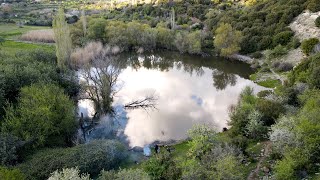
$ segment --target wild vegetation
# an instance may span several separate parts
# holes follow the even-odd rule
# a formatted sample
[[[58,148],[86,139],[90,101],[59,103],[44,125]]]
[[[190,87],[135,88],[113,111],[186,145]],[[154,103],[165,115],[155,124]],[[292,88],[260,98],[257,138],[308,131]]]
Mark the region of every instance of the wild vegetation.
[[[259,0],[235,1],[188,0],[184,1],[161,1],[145,3],[119,4],[113,1],[107,3],[106,8],[102,4],[91,2],[68,2],[64,5],[66,9],[51,2],[52,8],[46,13],[37,10],[45,10],[43,3],[12,2],[1,4],[1,22],[18,24],[0,24],[0,179],[10,180],[37,179],[77,179],[81,180],[98,179],[220,179],[253,179],[266,178],[283,180],[304,179],[319,179],[320,165],[320,108],[320,54],[318,37],[307,39],[300,42],[288,25],[300,14],[307,9],[313,12],[320,12],[320,3],[316,0]],[[255,95],[252,88],[246,87],[242,92],[237,103],[229,108],[230,127],[222,132],[209,125],[199,125],[190,130],[186,141],[169,147],[176,150],[163,150],[159,153],[153,152],[151,157],[138,164],[129,162],[129,154],[125,145],[117,140],[106,140],[94,141],[84,144],[77,138],[80,129],[85,136],[85,125],[92,126],[99,117],[113,113],[112,101],[118,89],[116,85],[122,66],[117,55],[124,51],[139,53],[164,49],[188,54],[229,56],[239,53],[249,55],[256,59],[262,59],[262,63],[257,62],[255,66],[262,66],[258,72],[281,73],[288,79],[282,81],[266,79],[258,84],[277,89],[262,91]],[[88,99],[93,102],[96,113],[90,123],[76,120],[76,102],[81,99]],[[306,58],[294,68],[292,63],[274,61],[300,47]],[[154,97],[149,97],[129,103],[128,108],[145,107],[154,107]],[[53,30],[36,27],[24,26],[23,22],[34,25],[52,25]],[[77,16],[70,13],[72,6],[81,9]],[[319,17],[313,22],[319,27]],[[48,44],[38,44],[55,42],[55,47]],[[17,42],[18,39],[34,43]]]

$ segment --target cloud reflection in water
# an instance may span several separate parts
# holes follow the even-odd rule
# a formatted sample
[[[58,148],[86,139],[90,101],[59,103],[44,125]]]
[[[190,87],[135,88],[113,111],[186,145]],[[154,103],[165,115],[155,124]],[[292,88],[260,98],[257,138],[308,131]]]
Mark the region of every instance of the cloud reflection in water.
[[[186,138],[187,132],[194,124],[202,123],[215,125],[219,131],[227,126],[228,114],[228,109],[230,105],[237,103],[238,97],[242,90],[246,86],[253,86],[256,92],[263,89],[252,82],[237,75],[231,74],[226,74],[213,72],[214,70],[207,68],[202,68],[201,76],[194,74],[187,73],[179,67],[174,66],[168,70],[162,71],[141,67],[139,70],[128,67],[122,72],[119,78],[124,82],[121,90],[115,99],[115,104],[123,104],[129,102],[133,99],[138,99],[154,92],[159,98],[157,104],[158,110],[150,111],[140,110],[129,110],[127,116],[129,118],[126,126],[124,132],[127,136],[131,146],[142,146],[151,143],[156,140],[162,140],[162,141],[174,139],[176,140]],[[224,81],[228,78],[231,83],[225,82],[218,86],[213,85],[213,82]],[[222,79],[212,79],[215,77]]]

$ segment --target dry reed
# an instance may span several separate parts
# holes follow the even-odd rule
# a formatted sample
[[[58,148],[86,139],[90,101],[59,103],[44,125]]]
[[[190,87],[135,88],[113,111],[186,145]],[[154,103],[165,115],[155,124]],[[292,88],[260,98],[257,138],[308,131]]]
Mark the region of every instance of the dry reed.
[[[54,35],[53,30],[49,29],[45,29],[47,30],[33,30],[28,32],[24,34],[20,37],[20,40],[27,41],[37,42],[48,43],[54,43]]]

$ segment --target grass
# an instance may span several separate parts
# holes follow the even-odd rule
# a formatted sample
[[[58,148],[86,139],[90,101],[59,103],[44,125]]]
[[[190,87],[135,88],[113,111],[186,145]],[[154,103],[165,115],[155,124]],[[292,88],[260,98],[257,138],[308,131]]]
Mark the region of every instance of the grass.
[[[17,52],[27,50],[43,49],[48,50],[54,50],[54,46],[52,45],[41,44],[37,44],[21,42],[17,42],[9,40],[7,40],[1,45],[0,46],[0,50],[5,52],[9,54],[15,54]]]
[[[281,85],[281,82],[279,80],[275,79],[267,79],[269,80],[261,81],[257,82],[258,85],[268,88],[273,88],[277,87]]]
[[[252,74],[249,76],[250,80],[255,81],[256,81],[258,77],[257,73],[253,74]]]
[[[184,141],[180,143],[173,146],[174,150],[173,153],[173,157],[176,159],[185,158],[187,157],[187,153],[190,147],[189,146],[188,141]]]
[[[50,29],[50,27],[38,26],[24,26],[21,28],[15,24],[5,24],[1,23],[0,26],[0,36],[4,38],[9,39],[17,40],[21,35],[25,33],[33,30],[37,30]]]

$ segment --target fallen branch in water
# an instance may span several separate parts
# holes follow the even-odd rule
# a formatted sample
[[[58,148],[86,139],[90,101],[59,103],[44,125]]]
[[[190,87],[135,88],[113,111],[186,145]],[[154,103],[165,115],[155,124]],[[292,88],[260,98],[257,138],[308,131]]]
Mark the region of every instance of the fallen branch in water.
[[[156,106],[156,101],[158,100],[158,96],[157,98],[154,94],[148,96],[143,99],[137,100],[135,100],[125,105],[124,108],[130,110],[135,109],[139,109],[141,108],[145,110],[150,109],[157,109]]]

